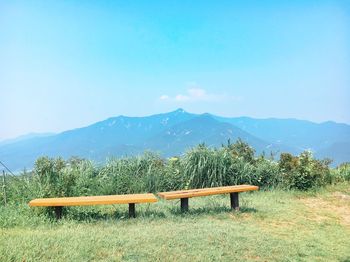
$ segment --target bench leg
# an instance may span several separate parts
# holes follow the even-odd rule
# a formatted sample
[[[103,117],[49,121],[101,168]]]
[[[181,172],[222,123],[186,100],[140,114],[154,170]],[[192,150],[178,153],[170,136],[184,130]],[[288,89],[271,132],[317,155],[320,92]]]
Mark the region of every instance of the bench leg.
[[[62,208],[64,207],[60,206],[55,206],[55,211],[56,219],[58,220],[62,218]]]
[[[136,217],[135,210],[135,203],[129,203],[129,218],[134,218]]]
[[[181,211],[183,212],[187,212],[188,210],[188,198],[181,198]]]
[[[239,193],[230,193],[231,207],[232,211],[233,210],[239,211]]]

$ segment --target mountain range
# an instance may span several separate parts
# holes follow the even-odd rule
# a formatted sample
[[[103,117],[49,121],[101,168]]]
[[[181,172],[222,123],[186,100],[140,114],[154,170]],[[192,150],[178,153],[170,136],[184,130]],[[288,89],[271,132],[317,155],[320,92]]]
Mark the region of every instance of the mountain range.
[[[201,143],[205,143],[209,146],[220,146],[229,140],[234,141],[240,138],[256,149],[257,153],[276,153],[287,152],[298,154],[305,150],[312,150],[317,158],[330,158],[334,160],[334,165],[350,160],[350,125],[332,122],[314,123],[309,121],[293,119],[258,119],[247,117],[223,117],[210,114],[191,114],[180,108],[172,112],[142,117],[133,117],[121,116],[109,118],[85,127],[70,130],[57,134],[46,133],[42,134],[31,134],[11,140],[0,142],[0,160],[13,170],[30,169],[38,157],[46,155],[51,157],[60,156],[67,158],[75,156],[91,159],[98,162],[104,161],[108,157],[140,154],[146,150],[152,150],[166,157],[183,154],[188,149]]]

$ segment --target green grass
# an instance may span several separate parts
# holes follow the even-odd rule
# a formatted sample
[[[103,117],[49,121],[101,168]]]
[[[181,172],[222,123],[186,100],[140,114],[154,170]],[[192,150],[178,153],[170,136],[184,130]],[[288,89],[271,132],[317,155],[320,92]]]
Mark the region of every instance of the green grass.
[[[350,184],[340,184],[315,192],[308,193],[279,191],[244,193],[240,196],[241,212],[235,213],[229,210],[229,196],[202,197],[189,200],[190,212],[184,215],[179,212],[179,201],[161,201],[155,204],[136,205],[137,219],[127,219],[127,206],[118,205],[114,206],[71,208],[63,220],[56,222],[39,213],[37,209],[29,209],[25,204],[0,208],[0,261],[121,261],[245,261],[350,261]]]

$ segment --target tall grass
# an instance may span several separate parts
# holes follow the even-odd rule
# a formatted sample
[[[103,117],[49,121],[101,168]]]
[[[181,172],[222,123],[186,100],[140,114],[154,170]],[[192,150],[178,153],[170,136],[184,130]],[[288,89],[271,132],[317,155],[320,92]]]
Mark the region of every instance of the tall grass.
[[[229,178],[232,173],[232,165],[233,159],[227,150],[223,150],[211,149],[202,145],[188,152],[185,156],[183,160],[184,170],[184,176],[188,179],[187,182],[189,187],[194,188],[210,187],[221,186],[230,184]]]
[[[156,154],[149,152],[139,156],[109,159],[105,165],[97,165],[86,159],[72,158],[66,161],[61,158],[54,158],[42,157],[37,160],[33,172],[24,172],[20,177],[12,177],[7,180],[6,186],[7,202],[12,203],[22,203],[34,198],[73,196],[121,194],[155,192],[192,188],[197,188],[245,184],[253,184],[265,188],[280,188],[305,190],[321,186],[327,183],[335,183],[349,180],[349,164],[345,164],[334,170],[329,169],[329,162],[314,159],[310,152],[305,152],[298,156],[293,156],[289,154],[282,154],[279,161],[262,156],[255,156],[254,151],[249,145],[239,140],[235,143],[217,148],[210,148],[204,145],[199,145],[186,152],[183,156],[165,159]],[[3,191],[0,192],[0,200],[4,199]]]

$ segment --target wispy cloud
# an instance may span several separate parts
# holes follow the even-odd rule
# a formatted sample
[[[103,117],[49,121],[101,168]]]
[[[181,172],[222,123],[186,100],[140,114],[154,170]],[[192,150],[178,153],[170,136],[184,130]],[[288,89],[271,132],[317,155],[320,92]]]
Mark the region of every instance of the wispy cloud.
[[[174,100],[177,101],[183,102],[188,101],[192,98],[186,95],[179,94],[175,96]]]
[[[204,89],[197,86],[192,86],[186,90],[186,93],[182,94],[178,94],[174,96],[173,97],[165,94],[159,97],[160,100],[164,101],[185,102],[218,102],[233,101],[237,101],[242,99],[241,97],[224,94],[220,94],[210,93],[208,92]]]
[[[162,100],[168,100],[169,98],[169,96],[167,95],[162,95],[162,97],[161,95],[159,99]]]

